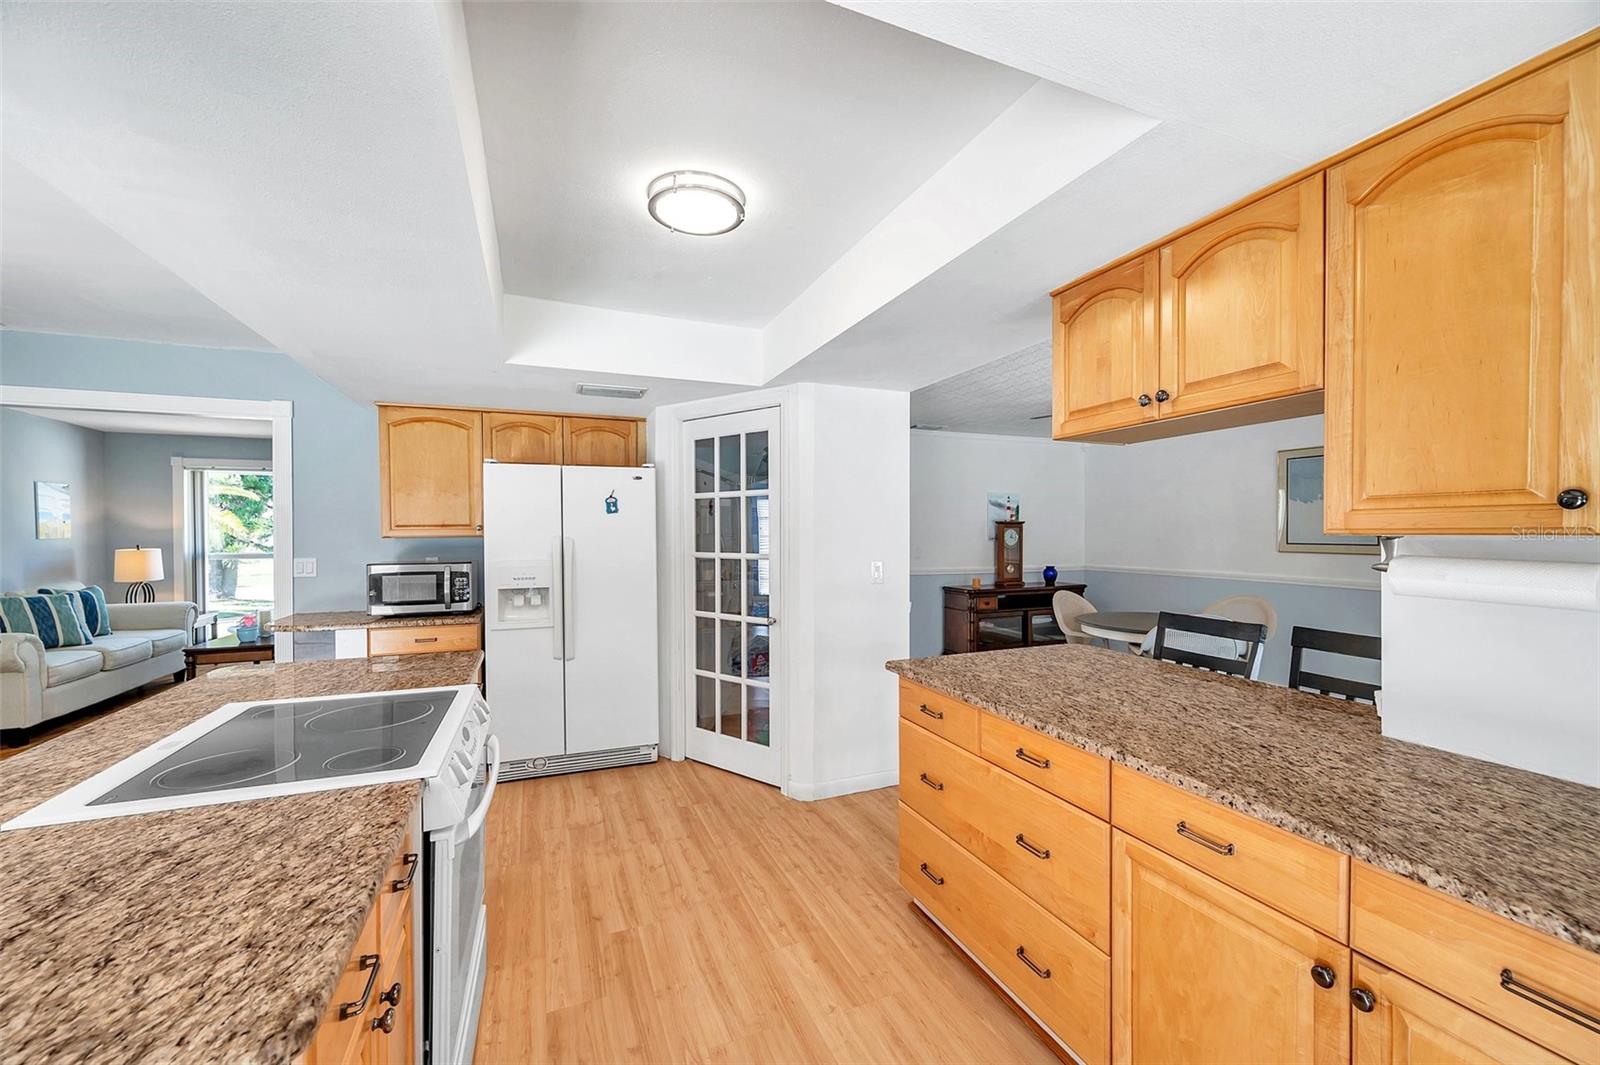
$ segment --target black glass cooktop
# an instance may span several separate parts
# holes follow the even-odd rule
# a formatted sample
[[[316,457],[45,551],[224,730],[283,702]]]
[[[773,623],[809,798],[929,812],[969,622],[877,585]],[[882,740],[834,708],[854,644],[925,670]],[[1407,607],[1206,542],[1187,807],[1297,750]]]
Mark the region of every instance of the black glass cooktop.
[[[257,704],[219,725],[92,801],[90,806],[222,791],[409,768],[418,764],[457,693],[452,689],[428,691]]]

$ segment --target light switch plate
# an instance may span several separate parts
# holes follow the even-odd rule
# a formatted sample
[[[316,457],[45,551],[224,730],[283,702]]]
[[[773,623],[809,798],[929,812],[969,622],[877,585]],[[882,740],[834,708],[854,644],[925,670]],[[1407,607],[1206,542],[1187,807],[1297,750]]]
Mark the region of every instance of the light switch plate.
[[[316,558],[293,558],[292,575],[296,578],[316,576]]]
[[[871,576],[871,583],[876,584],[880,584],[884,583],[884,565],[882,561],[872,561],[870,570]]]

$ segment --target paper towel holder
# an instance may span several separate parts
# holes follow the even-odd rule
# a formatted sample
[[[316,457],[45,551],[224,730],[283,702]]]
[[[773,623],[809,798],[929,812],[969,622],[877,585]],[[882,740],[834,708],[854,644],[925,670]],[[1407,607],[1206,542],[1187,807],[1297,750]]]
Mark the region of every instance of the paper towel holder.
[[[1402,536],[1387,536],[1381,535],[1377,537],[1380,550],[1380,560],[1371,565],[1371,569],[1380,573],[1388,571],[1390,564],[1395,559],[1395,544]]]

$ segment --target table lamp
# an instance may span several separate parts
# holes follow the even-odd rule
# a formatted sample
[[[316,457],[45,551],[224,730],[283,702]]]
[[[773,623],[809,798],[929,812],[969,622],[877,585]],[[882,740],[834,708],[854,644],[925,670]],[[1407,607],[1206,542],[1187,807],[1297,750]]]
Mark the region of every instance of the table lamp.
[[[118,583],[129,583],[124,602],[155,602],[155,593],[151,582],[165,579],[161,548],[144,548],[137,545],[131,549],[115,549],[114,554],[114,567],[113,580]]]

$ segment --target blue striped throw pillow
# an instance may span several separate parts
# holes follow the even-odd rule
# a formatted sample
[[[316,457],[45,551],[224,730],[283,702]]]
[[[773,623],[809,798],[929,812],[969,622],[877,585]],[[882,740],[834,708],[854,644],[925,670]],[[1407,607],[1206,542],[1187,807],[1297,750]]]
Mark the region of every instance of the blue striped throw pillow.
[[[75,596],[67,593],[24,596],[9,595],[0,597],[0,615],[4,620],[4,627],[7,632],[32,634],[38,637],[46,649],[84,645],[92,642],[79,615]]]
[[[86,631],[91,637],[111,635],[112,631],[107,603],[103,590],[98,586],[88,586],[81,589],[72,589],[42,588],[38,589],[39,594],[67,594],[75,597]]]

